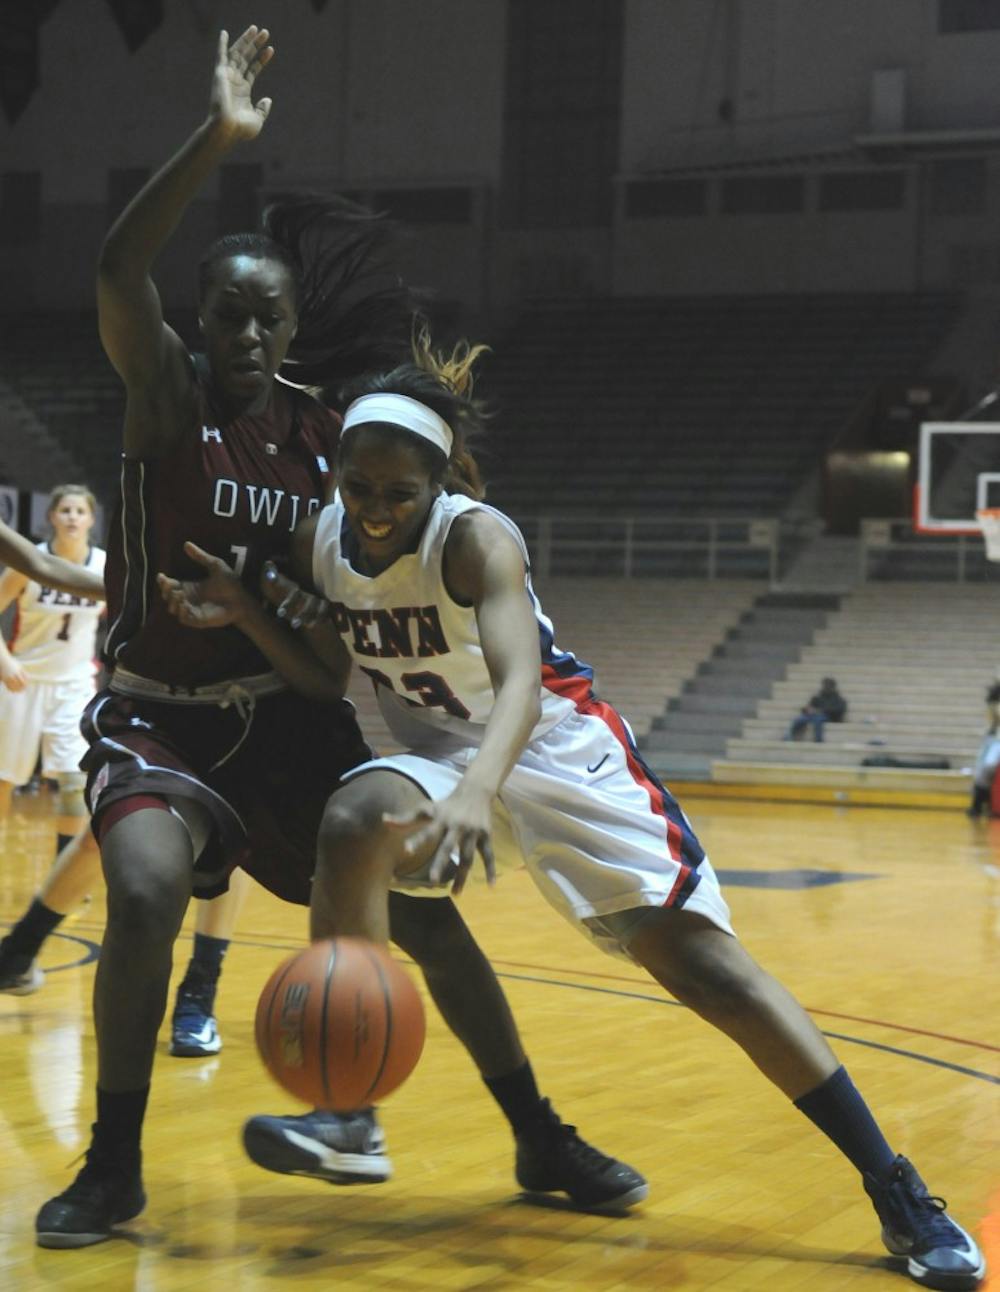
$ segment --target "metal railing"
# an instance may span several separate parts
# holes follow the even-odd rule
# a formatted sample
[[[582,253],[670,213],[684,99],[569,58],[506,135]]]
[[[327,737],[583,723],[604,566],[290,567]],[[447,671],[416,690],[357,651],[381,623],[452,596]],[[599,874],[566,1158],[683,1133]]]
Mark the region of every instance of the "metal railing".
[[[536,576],[595,575],[626,577],[755,578],[775,583],[781,574],[785,549],[790,550],[792,535],[775,519],[719,517],[666,520],[649,516],[545,516],[516,517],[528,544]]]
[[[862,583],[877,581],[1000,582],[1000,566],[988,560],[982,538],[977,535],[930,535],[915,533],[911,519],[862,520],[859,550],[859,578]]]
[[[758,579],[776,588],[801,550],[820,529],[820,522],[807,520],[791,521],[750,517],[701,517],[666,519],[654,516],[514,515],[528,545],[535,576],[600,576],[629,578]],[[974,535],[915,535],[910,519],[862,521],[859,545],[858,581],[1000,582],[1000,565],[987,560],[982,539]]]

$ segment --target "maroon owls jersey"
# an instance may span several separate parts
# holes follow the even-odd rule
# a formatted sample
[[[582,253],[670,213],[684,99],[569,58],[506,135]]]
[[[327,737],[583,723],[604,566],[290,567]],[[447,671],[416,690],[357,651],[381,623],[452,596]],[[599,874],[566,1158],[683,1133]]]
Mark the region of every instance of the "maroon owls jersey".
[[[162,460],[123,459],[121,494],[109,535],[106,575],[109,632],[104,649],[106,664],[184,689],[270,671],[270,663],[237,627],[200,630],[186,627],[168,613],[155,580],[159,572],[183,579],[201,579],[205,571],[182,552],[188,540],[228,562],[256,595],[264,561],[285,556],[296,524],[323,505],[332,467],[339,424],[337,417],[308,394],[276,381],[270,408],[260,415],[244,414],[225,422],[213,403],[204,364],[197,360],[200,423],[185,433]]]

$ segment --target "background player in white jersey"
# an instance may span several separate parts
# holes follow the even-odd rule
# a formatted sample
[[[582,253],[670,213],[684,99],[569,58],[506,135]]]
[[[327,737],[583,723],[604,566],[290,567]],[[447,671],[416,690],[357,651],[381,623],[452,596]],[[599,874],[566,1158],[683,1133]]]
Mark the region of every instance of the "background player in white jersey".
[[[0,645],[0,813],[9,813],[13,789],[29,780],[41,755],[42,774],[59,782],[56,864],[47,884],[52,905],[33,903],[29,925],[44,937],[83,896],[98,873],[98,850],[85,825],[84,778],[78,764],[87,747],[78,729],[81,713],[95,691],[96,632],[103,609],[104,551],[90,542],[97,504],[90,489],[80,484],[61,484],[53,489],[46,512],[53,536],[37,548],[80,567],[100,583],[100,593],[88,595],[47,586],[12,566],[0,578],[0,613],[16,603],[10,637]],[[33,964],[33,953],[22,953],[6,939],[0,946],[0,990],[22,995],[37,989],[44,975]]]
[[[11,568],[0,579],[0,613],[15,601],[15,618],[8,641],[0,641],[0,680],[5,688],[0,695],[0,811],[8,812],[13,788],[30,780],[41,749],[43,775],[59,780],[67,816],[83,813],[79,762],[87,747],[78,729],[80,713],[94,693],[96,634],[104,602],[43,586]],[[46,514],[53,531],[52,538],[39,547],[103,576],[105,552],[91,543],[91,532],[97,515],[93,493],[83,485],[63,484],[53,489]],[[72,805],[65,801],[75,789],[78,801]]]
[[[339,453],[337,497],[299,534],[295,566],[330,602],[329,619],[353,660],[371,677],[390,728],[410,751],[355,767],[331,797],[322,823],[311,911],[312,936],[358,935],[388,941],[390,888],[418,884],[462,886],[478,850],[491,877],[495,871],[492,837],[499,820],[512,829],[518,856],[551,906],[606,949],[628,955],[674,996],[737,1042],[756,1065],[853,1162],[882,1224],[882,1239],[915,1281],[937,1288],[976,1288],[986,1269],[974,1240],[948,1216],[908,1161],[891,1150],[858,1091],[804,1008],[754,961],[734,935],[717,879],[683,811],[640,758],[626,722],[592,693],[590,668],[555,646],[553,629],[533,595],[524,541],[508,518],[482,504],[478,476],[463,446],[463,431],[478,421],[469,395],[474,351],[459,349],[445,362],[424,347],[419,363],[363,382],[346,412]],[[194,592],[179,586],[169,590],[180,618],[197,624],[214,586]]]
[[[36,545],[0,520],[0,563],[21,574],[27,579],[61,591],[93,599],[102,599],[104,590],[103,576],[52,554],[46,544]]]

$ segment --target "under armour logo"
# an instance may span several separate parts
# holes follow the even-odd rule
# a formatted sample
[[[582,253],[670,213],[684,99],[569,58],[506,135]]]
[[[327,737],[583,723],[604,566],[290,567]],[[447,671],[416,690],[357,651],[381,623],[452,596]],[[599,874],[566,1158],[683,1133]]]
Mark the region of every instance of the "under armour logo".
[[[203,442],[207,442],[213,440],[221,445],[222,441],[221,431],[217,428],[203,425],[202,432],[203,438]]]
[[[273,456],[278,454],[278,446],[270,441],[265,444],[265,451],[267,454]]]

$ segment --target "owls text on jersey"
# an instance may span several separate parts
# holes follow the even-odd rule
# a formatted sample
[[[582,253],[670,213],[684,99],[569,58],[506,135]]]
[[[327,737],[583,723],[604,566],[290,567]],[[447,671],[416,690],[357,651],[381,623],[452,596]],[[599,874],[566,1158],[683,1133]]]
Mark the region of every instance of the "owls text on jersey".
[[[257,415],[244,412],[227,418],[216,405],[205,364],[196,361],[199,421],[178,438],[170,453],[158,459],[123,458],[121,497],[111,526],[107,577],[109,628],[105,649],[106,663],[143,677],[185,689],[268,672],[268,662],[249,637],[230,629],[194,634],[169,613],[155,583],[158,571],[180,578],[200,577],[200,569],[183,550],[188,539],[231,564],[248,588],[257,590],[264,561],[286,556],[295,525],[323,504],[339,421],[332,412],[304,393],[277,382],[269,407]]]
[[[30,680],[38,682],[57,682],[90,677],[94,671],[95,637],[104,603],[45,587],[31,580],[15,602],[15,620],[8,646]],[[84,565],[93,572],[103,574],[105,563],[104,549],[91,547]],[[50,551],[48,543],[38,543],[39,550]]]

